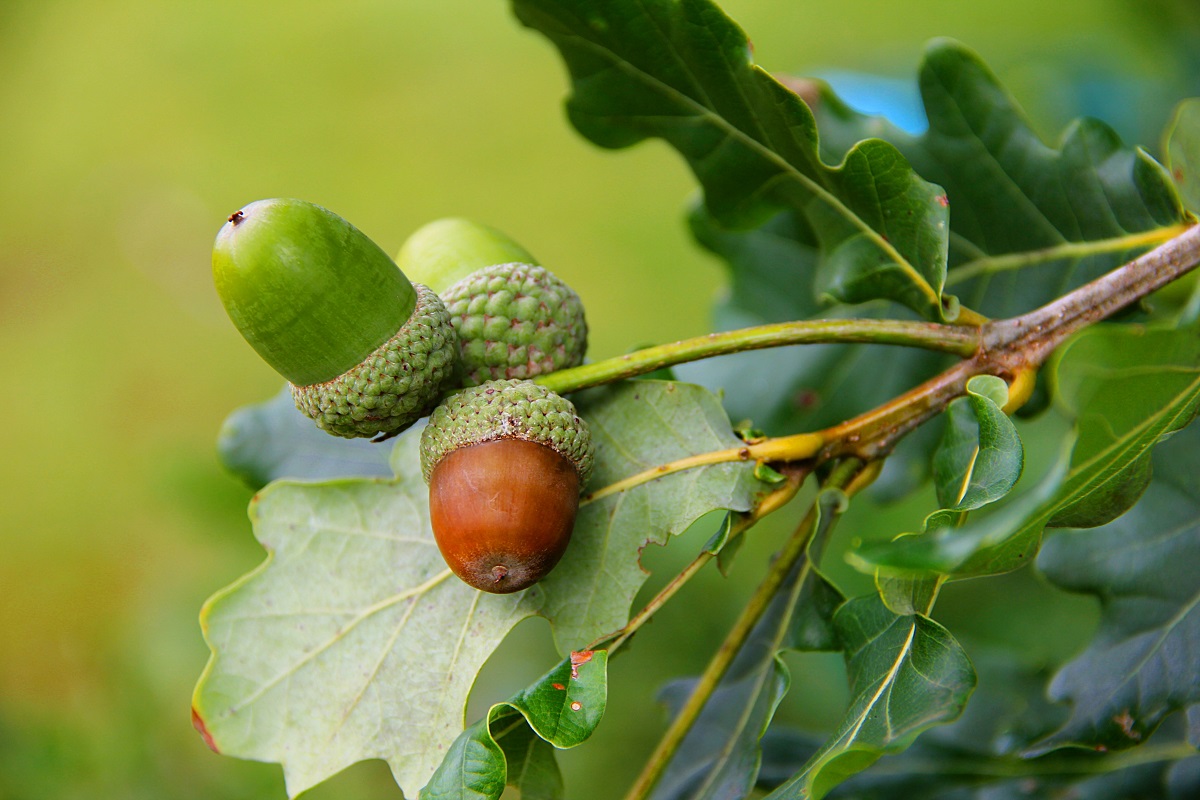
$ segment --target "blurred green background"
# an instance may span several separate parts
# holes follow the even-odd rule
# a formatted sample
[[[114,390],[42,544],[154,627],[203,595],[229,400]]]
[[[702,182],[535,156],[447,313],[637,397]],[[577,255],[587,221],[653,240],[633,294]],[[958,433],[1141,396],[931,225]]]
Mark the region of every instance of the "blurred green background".
[[[615,154],[596,150],[571,132],[561,111],[565,73],[546,41],[521,28],[500,0],[393,0],[164,3],[147,0],[0,0],[0,358],[9,418],[0,437],[0,798],[279,798],[285,796],[279,768],[212,755],[190,728],[189,695],[208,655],[196,622],[202,600],[262,560],[244,513],[250,493],[218,468],[212,443],[223,418],[234,407],[273,396],[281,383],[230,326],[210,285],[210,241],[226,215],[252,199],[295,195],[337,210],[394,254],[409,231],[438,216],[463,214],[506,230],[577,288],[588,305],[594,359],[707,330],[708,306],[724,279],[720,265],[691,246],[681,219],[694,185],[678,159],[658,142]],[[950,34],[979,50],[1023,103],[1048,139],[1079,111],[1101,116],[1153,152],[1173,100],[1197,90],[1194,18],[1183,3],[1112,0],[926,0],[904,3],[729,0],[723,6],[750,33],[759,62],[773,71],[859,70],[912,79],[925,39]],[[779,532],[768,525],[740,557],[730,580],[706,572],[613,666],[611,713],[591,743],[562,757],[570,796],[613,796],[623,789],[661,729],[653,693],[666,677],[698,671],[759,575]],[[543,621],[526,622],[486,670],[473,698],[472,715],[544,671],[554,660]],[[798,658],[787,719],[817,725],[839,712],[838,659]],[[1032,635],[1034,656],[1067,652],[1088,622],[1088,604],[1060,602]],[[364,763],[311,792],[311,797],[399,797],[385,767]],[[646,559],[660,577],[686,561],[707,528]],[[1031,635],[1010,604],[987,619],[998,639]],[[965,587],[945,613],[984,628],[964,612],[995,594]],[[1046,591],[1027,575],[1003,580],[1031,608]],[[882,526],[880,512],[864,504],[851,522]],[[908,522],[918,512],[901,507],[885,513]]]

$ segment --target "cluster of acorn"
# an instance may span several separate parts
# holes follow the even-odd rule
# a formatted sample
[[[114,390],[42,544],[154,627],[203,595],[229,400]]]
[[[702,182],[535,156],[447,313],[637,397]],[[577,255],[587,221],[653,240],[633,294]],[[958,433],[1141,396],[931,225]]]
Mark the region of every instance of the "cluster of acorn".
[[[474,588],[497,593],[515,592],[536,582],[556,564],[567,547],[582,490],[592,466],[593,450],[588,429],[570,402],[529,379],[583,362],[587,331],[580,297],[512,240],[496,231],[458,218],[427,224],[408,239],[395,262],[362,232],[324,208],[291,198],[253,202],[230,216],[215,240],[212,268],[218,292],[235,326],[266,362],[288,380],[297,406],[322,429],[337,436],[388,438],[428,415],[420,446],[423,474],[430,487],[430,516],[436,541],[451,570]]]

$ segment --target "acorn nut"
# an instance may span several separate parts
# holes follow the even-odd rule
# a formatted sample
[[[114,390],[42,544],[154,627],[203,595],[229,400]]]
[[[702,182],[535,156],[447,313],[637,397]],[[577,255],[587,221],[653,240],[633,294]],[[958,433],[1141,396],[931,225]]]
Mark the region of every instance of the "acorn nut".
[[[521,245],[497,229],[463,218],[444,218],[427,223],[410,235],[403,244],[396,258],[397,265],[412,279],[428,286],[440,295],[460,280],[482,268],[503,263],[521,263],[537,265],[535,258]]]
[[[570,401],[530,381],[504,380],[487,382],[450,395],[432,413],[420,441],[422,471],[430,487],[431,524],[438,547],[453,572],[472,587],[492,593],[508,593],[524,589],[543,578],[560,560],[571,537],[580,495],[592,468],[594,453],[587,424],[579,417]]]
[[[297,407],[328,433],[348,438],[395,434],[425,414],[454,383],[457,367],[457,342],[444,304],[431,289],[411,282],[382,249],[344,219],[319,206],[292,198],[255,201],[230,216],[215,238],[212,268],[217,290],[233,323],[264,360],[289,381]]]
[[[536,263],[522,247],[498,231],[460,218],[431,222],[410,236],[397,260],[411,274],[420,275],[442,295],[458,338],[464,385],[473,386],[489,380],[525,379],[581,364],[586,351],[587,327],[582,303],[578,295],[553,273]]]

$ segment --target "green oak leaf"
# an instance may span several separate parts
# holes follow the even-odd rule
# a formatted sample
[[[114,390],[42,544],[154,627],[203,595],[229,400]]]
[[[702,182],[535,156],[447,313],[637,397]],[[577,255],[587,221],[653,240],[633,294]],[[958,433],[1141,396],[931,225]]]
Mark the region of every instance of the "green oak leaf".
[[[1124,513],[1137,499],[1149,480],[1150,462],[1149,445],[1189,423],[1200,407],[1200,339],[1195,328],[1179,329],[1105,326],[1094,327],[1066,344],[1056,357],[1053,374],[1059,404],[1077,420],[1078,440],[1072,459],[1073,465],[1099,461],[1107,463],[1110,455],[1124,450],[1127,456],[1108,465],[1108,472],[1069,501],[1061,503],[1048,523],[1055,527],[1085,527],[1103,524]]]
[[[1100,759],[1085,753],[1055,759],[1053,764],[1045,758],[1032,762],[1013,756],[986,756],[935,747],[923,748],[924,736],[907,751],[884,760],[845,781],[827,795],[828,800],[1065,800],[1132,800],[1193,800],[1200,787],[1200,757],[1173,763],[1166,760],[1117,768],[1096,762]],[[816,737],[793,731],[769,731],[764,743],[763,774],[772,779],[759,786],[768,790],[786,778],[798,758],[814,751],[819,741]],[[1036,778],[1026,774],[1036,769]],[[1112,771],[1091,774],[1104,768]]]
[[[790,673],[778,655],[785,649],[832,650],[838,647],[831,620],[843,597],[813,566],[815,553],[811,551],[793,567],[668,764],[651,797],[657,800],[745,797],[754,786],[761,757],[760,740],[790,684]],[[848,502],[845,494],[836,490],[825,490],[818,499],[819,517],[812,541],[822,542]],[[673,714],[677,714],[696,684],[694,678],[672,682],[659,694]]]
[[[967,395],[952,402],[946,412],[947,423],[940,443],[933,456],[933,473],[940,509],[927,516],[921,534],[902,534],[899,540],[909,547],[914,538],[951,537],[958,548],[981,550],[998,540],[1004,540],[1015,519],[1012,512],[988,518],[987,527],[976,526],[967,534],[955,534],[968,512],[993,503],[1009,493],[1019,478],[1023,468],[1023,447],[1014,425],[1001,408],[1008,400],[1008,384],[994,376],[975,376],[967,382]],[[886,606],[896,614],[929,613],[945,574],[907,575],[889,573],[894,564],[879,566],[869,555],[879,545],[869,545],[850,557],[866,569],[875,569],[877,587]]]
[[[1023,447],[1015,427],[1002,408],[1008,402],[1008,386],[1002,379],[988,375],[973,377],[967,384],[967,395],[952,402],[946,411],[947,423],[941,442],[933,458],[933,472],[938,501],[943,509],[958,511],[976,510],[1006,495],[1019,479],[1023,466]]]
[[[605,651],[573,653],[535,683],[503,703],[493,705],[483,719],[463,732],[455,741],[445,759],[419,795],[420,800],[498,800],[507,784],[517,789],[525,800],[557,800],[563,797],[563,783],[552,750],[575,747],[589,737],[604,714],[607,696],[607,655]]]
[[[350,440],[332,436],[322,431],[296,407],[289,388],[286,386],[269,401],[240,407],[227,417],[218,436],[217,449],[223,466],[255,490],[272,481],[283,478],[312,480],[344,477],[388,477],[393,474],[389,464],[391,447],[361,439]]]
[[[919,581],[957,579],[1004,573],[1027,565],[1036,553],[1044,526],[1045,510],[1053,505],[1062,492],[1068,469],[1066,453],[1037,486],[990,513],[970,520],[957,528],[944,510],[935,512],[926,519],[925,530],[919,534],[904,534],[889,542],[867,542],[847,555],[849,561],[864,570],[874,569],[880,574],[898,579]]]
[[[270,555],[260,567],[210,599],[202,613],[202,627],[213,654],[194,694],[194,718],[208,741],[222,753],[283,764],[289,794],[296,795],[358,760],[384,758],[409,797],[425,784],[463,730],[465,701],[478,670],[517,622],[538,612],[547,617],[565,653],[625,624],[634,594],[647,577],[637,561],[647,540],[661,543],[712,509],[750,510],[768,487],[754,479],[752,463],[717,464],[657,478],[582,506],[567,554],[547,580],[518,594],[493,595],[477,592],[450,575],[436,547],[428,521],[428,491],[419,471],[416,430],[399,437],[393,452],[394,480],[345,480],[316,483],[276,482],[259,493],[250,510],[255,533]],[[699,387],[651,381],[634,381],[590,393],[581,403],[598,445],[592,491],[660,464],[662,459],[739,446],[717,399]],[[544,766],[545,752],[534,746],[528,756]]]
[[[1080,121],[1054,149],[1039,141],[1021,110],[979,58],[961,45],[942,40],[930,46],[919,77],[931,130],[915,138],[882,119],[853,112],[826,87],[812,85],[823,158],[833,164],[861,139],[880,136],[896,145],[923,176],[946,187],[951,214],[950,281],[966,287],[965,302],[995,317],[1027,311],[1126,261],[1150,243],[1135,244],[1127,237],[1160,231],[1185,219],[1166,172],[1142,151],[1121,145],[1107,128],[1097,121]],[[866,345],[829,345],[746,353],[682,367],[680,376],[727,392],[726,402],[734,418],[749,418],[772,432],[811,429],[838,422],[890,398],[943,368],[948,360],[929,353]],[[715,307],[718,329],[812,317],[821,313],[806,288],[815,280],[819,255],[817,237],[804,214],[786,208],[750,231],[726,225],[702,208],[691,213],[692,232],[700,243],[730,264],[730,291]],[[903,441],[882,476],[906,490],[920,481],[937,436],[923,430]],[[769,388],[757,392],[740,391],[761,373],[774,376]]]
[[[558,650],[565,655],[625,625],[634,597],[649,575],[639,565],[640,552],[648,543],[661,544],[713,509],[749,511],[770,487],[755,479],[753,463],[732,462],[672,473],[590,502],[585,494],[570,545],[558,566],[540,583],[548,599],[541,612],[551,620]],[[621,383],[576,396],[577,406],[588,423],[598,450],[588,490],[592,494],[633,475],[650,472],[662,464],[706,452],[742,446],[717,398],[701,387],[681,383],[638,380]]]
[[[1014,786],[1026,780],[1029,772],[1035,768],[1041,778],[1049,777],[1046,759],[1030,764],[1019,754],[1025,746],[1061,724],[1063,710],[1043,698],[1046,672],[1022,664],[1007,652],[984,649],[973,655],[979,683],[962,715],[954,721],[923,732],[909,748],[882,759],[838,785],[828,796],[904,800],[932,798],[981,798],[996,796],[1011,781]],[[762,789],[774,789],[802,769],[823,743],[817,736],[785,726],[771,726],[763,740],[763,761],[759,784]],[[1080,775],[1071,775],[1071,766],[1078,766],[1079,760],[1063,759],[1062,772],[1068,781],[1053,784],[1059,787]],[[980,795],[966,793],[967,787],[979,787]]]
[[[388,762],[400,787],[412,795],[425,783],[463,728],[464,705],[476,674],[513,625],[538,611],[545,594],[538,586],[514,595],[487,595],[472,589],[451,576],[435,545],[429,525],[426,488],[419,472],[416,435],[407,435],[397,446],[404,451],[396,481],[346,480],[314,484],[278,482],[259,493],[250,508],[255,534],[270,556],[260,567],[207,601],[200,620],[213,655],[194,693],[193,710],[215,750],[240,757],[281,763],[289,795],[293,797],[359,760],[378,757]]]
[[[1200,213],[1200,98],[1190,98],[1179,103],[1166,130],[1164,147],[1167,157],[1167,167],[1180,192],[1184,205],[1194,213]]]
[[[904,574],[931,572],[958,578],[995,574],[1022,567],[1036,554],[1045,528],[1104,524],[1127,510],[1137,499],[1150,477],[1150,451],[1160,440],[1190,423],[1200,406],[1200,339],[1193,330],[1149,329],[1133,325],[1093,326],[1062,347],[1052,366],[1060,404],[1078,420],[1073,450],[1039,485],[991,513],[974,518],[960,528],[943,527],[927,535],[907,535],[889,542],[866,542],[851,555],[857,565]]]
[[[876,588],[883,603],[891,612],[900,615],[924,614],[928,615],[936,601],[937,594],[943,582],[939,576],[923,577],[914,577],[887,575],[877,571],[875,578]]]
[[[819,244],[818,291],[842,302],[856,303],[875,298],[895,300],[934,320],[957,316],[957,302],[942,295],[947,249],[947,216],[942,189],[919,178],[895,147],[879,139],[857,143],[835,167],[825,164],[818,153],[817,129],[810,110],[795,94],[753,63],[745,34],[710,0],[513,0],[518,19],[547,36],[557,46],[574,82],[567,112],[576,128],[594,143],[609,148],[627,147],[652,136],[665,140],[686,159],[704,189],[707,209],[730,226],[751,227],[786,207],[801,214]]]
[[[1112,128],[1095,119],[1080,119],[1070,125],[1054,148],[1041,142],[1019,106],[975,53],[955,42],[941,38],[928,45],[920,70],[919,85],[930,128],[917,138],[878,118],[861,115],[844,104],[826,87],[820,89],[816,115],[827,159],[837,157],[865,137],[878,136],[896,145],[923,177],[945,187],[950,209],[950,270],[947,281],[969,306],[995,317],[1007,317],[1031,310],[1125,262],[1154,243],[1138,235],[1178,226],[1186,217],[1169,173],[1143,150],[1124,146]]]
[[[1200,431],[1193,425],[1154,450],[1154,479],[1141,499],[1130,511],[1102,528],[1058,532],[1048,538],[1036,565],[1050,581],[1069,591],[1091,593],[1099,598],[1102,610],[1100,628],[1089,647],[1057,673],[1048,690],[1052,699],[1072,703],[1072,716],[1060,729],[1030,751],[1037,754],[1063,745],[1116,750],[1137,746],[1149,737],[1169,714],[1200,704],[1200,538]]]
[[[923,730],[958,718],[975,686],[976,677],[969,659],[948,631],[925,616],[892,614],[876,594],[847,601],[835,614],[834,623],[844,648],[851,693],[851,703],[833,735],[809,760],[801,770],[768,796],[774,800],[821,799],[840,783],[870,766],[885,754],[904,750]]]

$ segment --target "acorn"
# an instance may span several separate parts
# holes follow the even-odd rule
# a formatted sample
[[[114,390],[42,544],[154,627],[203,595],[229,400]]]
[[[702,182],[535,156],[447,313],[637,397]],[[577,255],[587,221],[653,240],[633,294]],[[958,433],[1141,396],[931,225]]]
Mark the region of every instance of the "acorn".
[[[398,253],[396,263],[411,279],[427,285],[440,295],[460,280],[481,268],[503,263],[519,263],[538,265],[533,255],[513,239],[497,229],[463,218],[441,218],[424,225],[409,236]]]
[[[443,302],[429,287],[411,282],[384,251],[350,223],[320,206],[291,198],[255,201],[231,215],[216,237],[212,258],[215,284],[230,319],[259,355],[289,382],[297,407],[328,433],[348,438],[395,434],[428,412],[455,383],[458,363],[457,341]]]
[[[430,488],[430,517],[436,543],[452,571],[471,587],[493,593],[510,593],[529,587],[548,574],[566,551],[574,525],[579,499],[593,465],[594,451],[588,427],[570,401],[531,381],[504,380],[487,382],[450,395],[433,411],[420,441],[421,466]]]
[[[415,232],[403,246],[397,261],[411,274],[420,275],[442,295],[458,338],[464,385],[473,386],[489,380],[525,379],[581,364],[586,351],[587,329],[582,300],[565,282],[537,263],[519,244],[497,230],[462,219],[448,219],[432,222]]]

